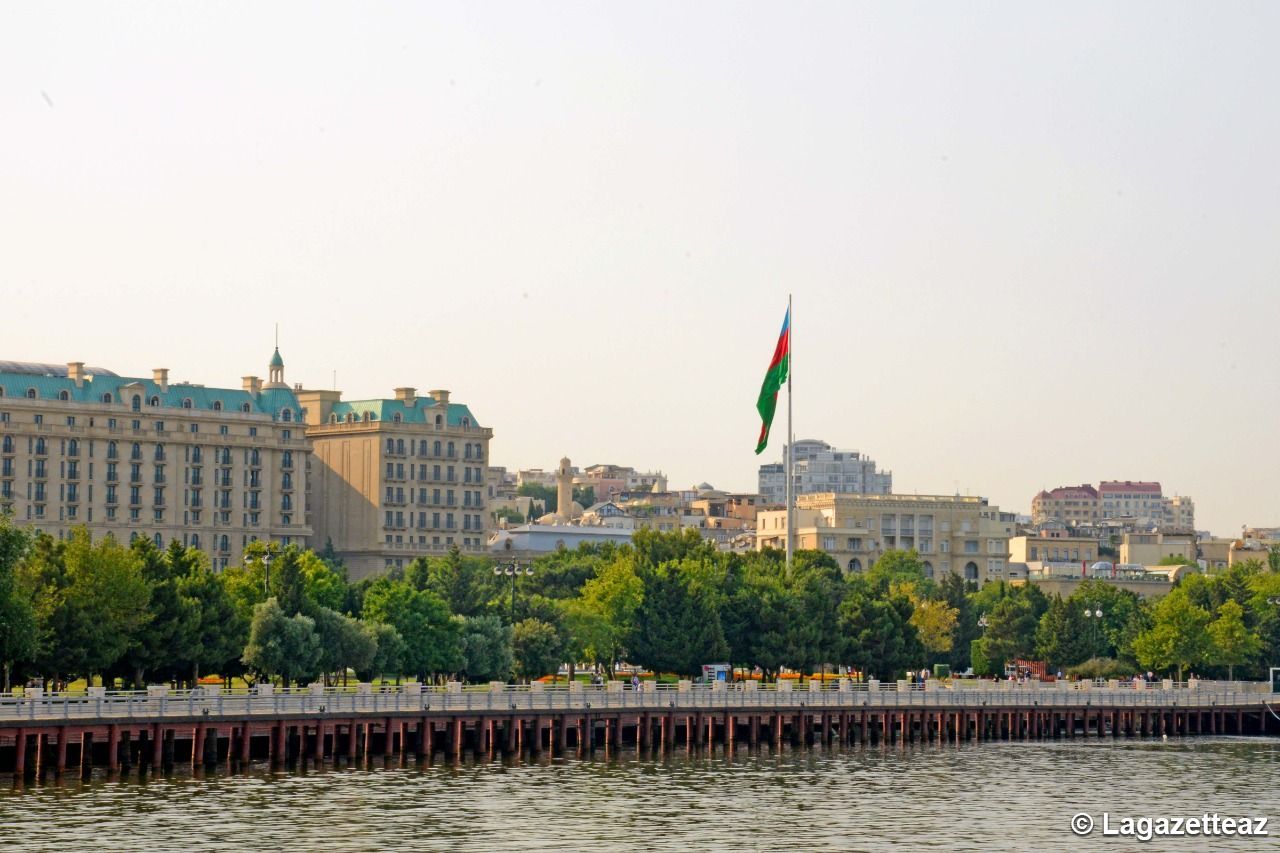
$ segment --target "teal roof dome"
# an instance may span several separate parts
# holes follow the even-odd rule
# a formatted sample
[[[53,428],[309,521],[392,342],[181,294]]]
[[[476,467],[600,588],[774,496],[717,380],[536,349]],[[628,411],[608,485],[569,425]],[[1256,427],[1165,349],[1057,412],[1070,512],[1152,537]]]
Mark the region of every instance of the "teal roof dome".
[[[284,363],[278,347],[274,351],[273,355],[269,363],[269,367],[274,368],[284,368]]]

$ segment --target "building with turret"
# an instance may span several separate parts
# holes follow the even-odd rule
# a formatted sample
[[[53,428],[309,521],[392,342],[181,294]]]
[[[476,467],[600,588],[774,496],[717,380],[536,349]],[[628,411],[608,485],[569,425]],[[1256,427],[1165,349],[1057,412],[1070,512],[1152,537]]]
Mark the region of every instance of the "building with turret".
[[[0,510],[19,524],[65,539],[73,528],[84,524],[94,537],[110,534],[123,543],[145,535],[162,548],[175,540],[206,553],[215,570],[239,563],[244,546],[256,540],[309,545],[312,539],[306,504],[309,449],[302,421],[302,404],[284,380],[284,363],[277,349],[269,363],[267,384],[255,375],[244,376],[239,389],[170,381],[168,368],[153,369],[151,378],[126,377],[76,361],[61,365],[0,361]]]

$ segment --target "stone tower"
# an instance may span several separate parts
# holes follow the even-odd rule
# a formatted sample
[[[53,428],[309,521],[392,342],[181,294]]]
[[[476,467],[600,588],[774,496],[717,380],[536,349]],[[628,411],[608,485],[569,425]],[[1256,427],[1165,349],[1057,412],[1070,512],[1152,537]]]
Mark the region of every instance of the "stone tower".
[[[284,363],[277,346],[269,363],[268,378],[265,388],[289,388],[284,381]]]
[[[561,458],[556,474],[557,494],[557,510],[556,515],[558,521],[568,521],[573,517],[572,504],[572,481],[571,464],[569,458]]]

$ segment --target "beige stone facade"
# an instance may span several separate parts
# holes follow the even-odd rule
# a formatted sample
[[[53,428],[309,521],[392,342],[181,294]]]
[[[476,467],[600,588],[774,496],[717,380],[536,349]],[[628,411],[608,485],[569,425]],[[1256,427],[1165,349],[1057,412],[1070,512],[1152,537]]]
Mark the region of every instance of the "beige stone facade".
[[[885,551],[893,549],[917,550],[926,564],[926,573],[938,578],[948,574],[958,574],[968,580],[983,583],[1004,578],[1009,560],[1009,541],[1016,531],[1016,517],[978,497],[911,495],[856,495],[827,493],[797,496],[795,542],[797,549],[817,549],[828,553],[848,571],[857,572],[869,568]],[[756,548],[785,548],[787,510],[769,510],[757,513]]]
[[[298,391],[298,397],[306,412],[307,436],[313,446],[313,518],[317,548],[330,541],[354,579],[406,564],[417,556],[446,553],[453,544],[465,553],[484,553],[491,525],[487,504],[486,472],[492,430],[479,426],[465,405],[449,402],[449,393],[440,389],[420,398],[413,387],[396,388],[395,398],[344,402],[337,391]]]
[[[0,511],[11,515],[15,522],[64,539],[75,526],[85,525],[95,537],[110,534],[123,543],[144,535],[163,547],[176,540],[205,552],[216,569],[238,564],[245,544],[260,539],[283,543],[312,544],[306,501],[309,448],[296,395],[283,382],[283,363],[277,351],[269,369],[275,382],[264,385],[256,376],[245,377],[240,390],[170,382],[167,368],[156,369],[150,379],[123,377],[76,362],[61,366],[0,363]]]
[[[1197,549],[1194,535],[1154,533],[1129,533],[1124,535],[1119,552],[1119,563],[1149,566],[1157,565],[1166,558],[1173,557],[1184,561],[1188,564],[1195,564]]]
[[[1055,563],[1092,563],[1098,560],[1098,540],[1084,537],[1050,536],[1017,536],[1010,539],[1010,561],[1016,563],[1046,562]]]
[[[1097,490],[1091,485],[1083,484],[1078,486],[1059,487],[1048,491],[1042,491],[1033,498],[1031,506],[1032,523],[1037,526],[1056,521],[1073,527],[1094,524],[1099,520],[1099,496]]]

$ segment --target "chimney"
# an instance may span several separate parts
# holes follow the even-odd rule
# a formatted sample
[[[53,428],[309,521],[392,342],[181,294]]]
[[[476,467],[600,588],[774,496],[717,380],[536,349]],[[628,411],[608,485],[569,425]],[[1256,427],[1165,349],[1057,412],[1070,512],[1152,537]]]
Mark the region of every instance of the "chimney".
[[[412,387],[399,387],[394,390],[396,400],[404,402],[406,406],[412,408],[416,402],[416,389]]]
[[[153,370],[153,379],[163,393],[168,391],[168,368],[158,368]]]
[[[242,389],[249,393],[256,394],[261,391],[262,381],[259,377],[250,375],[242,377]]]
[[[78,389],[83,387],[85,377],[84,362],[69,362],[67,365],[67,375],[74,383],[76,388]]]
[[[447,404],[449,401],[449,391],[447,390],[436,389],[429,392],[430,396],[437,404]]]

